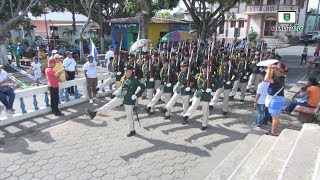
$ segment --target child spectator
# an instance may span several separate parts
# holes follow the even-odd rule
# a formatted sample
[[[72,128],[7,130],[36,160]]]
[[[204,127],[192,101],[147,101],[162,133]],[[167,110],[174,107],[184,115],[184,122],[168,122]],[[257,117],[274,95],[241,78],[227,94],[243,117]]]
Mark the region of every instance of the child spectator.
[[[15,114],[15,110],[13,108],[13,104],[15,99],[15,95],[14,90],[10,87],[8,83],[9,81],[8,73],[6,71],[2,70],[3,66],[1,64],[0,66],[0,100],[6,108],[6,112],[11,114]],[[9,100],[6,98],[9,97]]]
[[[38,87],[40,83],[41,73],[41,65],[38,61],[38,57],[37,56],[33,57],[30,69],[26,72],[29,73],[32,69],[34,73],[34,77],[36,80],[36,84]]]
[[[255,127],[260,127],[263,125],[265,114],[265,101],[267,94],[268,88],[270,84],[269,82],[265,82],[264,80],[266,73],[267,72],[263,71],[260,74],[260,82],[257,89],[257,93],[254,102],[254,108],[257,108],[258,110],[258,117],[257,121],[252,125]]]
[[[301,66],[303,62],[303,60],[305,64],[307,60],[307,53],[308,51],[307,44],[306,44],[303,50],[300,64]]]

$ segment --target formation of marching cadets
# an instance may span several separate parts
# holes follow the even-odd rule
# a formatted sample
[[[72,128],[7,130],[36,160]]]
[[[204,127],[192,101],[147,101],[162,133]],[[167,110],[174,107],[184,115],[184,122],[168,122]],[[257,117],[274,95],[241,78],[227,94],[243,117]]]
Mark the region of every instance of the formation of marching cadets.
[[[259,82],[259,73],[264,70],[263,67],[259,67],[255,64],[266,59],[276,58],[277,55],[275,51],[269,52],[264,52],[262,46],[249,49],[248,48],[238,49],[232,47],[210,44],[184,42],[182,43],[169,43],[161,50],[144,52],[140,52],[135,54],[130,54],[115,52],[113,64],[114,73],[105,81],[96,88],[101,91],[104,87],[114,84],[116,89],[112,94],[112,100],[100,108],[93,111],[87,108],[87,112],[92,120],[98,114],[114,108],[121,105],[124,105],[128,123],[129,132],[128,137],[133,136],[135,132],[133,116],[138,102],[138,98],[144,96],[148,99],[146,110],[149,115],[153,115],[155,111],[155,105],[163,98],[165,102],[165,106],[161,111],[166,119],[170,118],[172,108],[178,100],[182,100],[183,110],[181,118],[183,124],[187,124],[189,119],[201,103],[202,107],[203,115],[201,130],[206,130],[209,116],[209,112],[217,102],[223,92],[223,115],[227,115],[229,110],[229,100],[233,100],[239,88],[241,90],[239,102],[244,102],[245,98],[247,92],[255,93]]]

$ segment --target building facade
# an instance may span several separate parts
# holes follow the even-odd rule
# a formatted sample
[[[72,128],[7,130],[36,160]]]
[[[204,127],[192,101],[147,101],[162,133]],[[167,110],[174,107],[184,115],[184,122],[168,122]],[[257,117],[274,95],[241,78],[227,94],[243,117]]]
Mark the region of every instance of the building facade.
[[[239,35],[238,39],[245,38],[250,31],[254,31],[258,34],[257,38],[280,38],[285,39],[285,32],[274,31],[271,27],[275,27],[279,25],[278,20],[278,11],[296,11],[296,24],[303,26],[305,21],[306,13],[308,4],[308,0],[254,0],[250,3],[238,3],[225,14],[226,23],[222,26],[217,29],[218,32],[217,37],[218,39],[225,38],[228,40],[232,40],[235,39],[235,29],[238,28],[239,30]],[[212,8],[213,10],[217,8],[219,4],[214,4]],[[295,24],[281,24],[281,26],[291,26]],[[300,35],[302,31],[300,32],[295,35]]]

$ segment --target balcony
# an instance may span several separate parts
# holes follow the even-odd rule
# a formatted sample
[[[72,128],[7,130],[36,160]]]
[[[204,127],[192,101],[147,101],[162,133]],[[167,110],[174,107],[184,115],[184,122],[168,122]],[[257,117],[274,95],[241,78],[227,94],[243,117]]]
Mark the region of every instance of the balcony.
[[[277,13],[279,11],[298,11],[299,7],[298,5],[290,5],[292,6],[286,5],[264,5],[260,6],[247,6],[245,14],[249,15],[256,14],[266,14]]]

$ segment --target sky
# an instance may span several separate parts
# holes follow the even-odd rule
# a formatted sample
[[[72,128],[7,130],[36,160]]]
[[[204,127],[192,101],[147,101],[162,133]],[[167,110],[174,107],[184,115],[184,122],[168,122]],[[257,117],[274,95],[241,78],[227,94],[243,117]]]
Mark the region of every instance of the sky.
[[[178,7],[174,8],[172,11],[173,13],[178,11],[182,9],[186,9],[186,7],[183,2],[184,1],[180,0]],[[320,0],[309,0],[309,9],[312,8],[317,8],[317,6]]]

